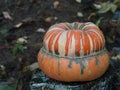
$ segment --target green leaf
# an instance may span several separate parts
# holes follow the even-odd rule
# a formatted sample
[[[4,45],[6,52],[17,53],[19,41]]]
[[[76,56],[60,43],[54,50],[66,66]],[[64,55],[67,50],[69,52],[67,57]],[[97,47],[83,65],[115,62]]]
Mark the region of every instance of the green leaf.
[[[111,7],[109,3],[107,2],[102,4],[102,8],[100,9],[99,9],[98,13],[105,13],[111,9]]]
[[[3,90],[17,90],[17,85],[18,81],[17,81],[12,85],[5,85],[3,86]]]
[[[24,46],[23,45],[19,45],[18,48],[20,52],[24,53]]]
[[[112,59],[116,60],[120,60],[120,54],[117,55],[112,57]]]
[[[117,9],[117,5],[113,4],[111,4],[111,10],[114,14],[116,10]]]
[[[14,46],[12,50],[13,55],[14,55],[15,57],[18,52],[24,53],[24,42],[17,42]]]
[[[7,35],[8,33],[8,29],[1,29],[0,32],[2,35]]]
[[[15,46],[12,50],[12,53],[15,57],[18,51],[18,47]]]
[[[103,18],[104,17],[102,17],[98,19],[95,24],[98,26],[100,25],[101,21]]]
[[[114,42],[110,37],[106,36],[106,41],[109,43],[114,43]]]
[[[16,45],[19,46],[20,45],[24,45],[24,42],[16,42]]]

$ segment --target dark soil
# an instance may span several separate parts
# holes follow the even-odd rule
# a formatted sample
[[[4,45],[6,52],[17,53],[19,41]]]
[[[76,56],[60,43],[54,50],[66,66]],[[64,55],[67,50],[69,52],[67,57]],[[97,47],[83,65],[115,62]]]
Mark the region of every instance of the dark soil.
[[[112,49],[115,48],[120,48],[120,30],[119,28],[120,24],[117,20],[113,20],[112,18],[114,14],[110,11],[104,14],[99,14],[95,8],[94,9],[93,3],[98,2],[104,2],[109,0],[83,0],[82,3],[79,3],[74,0],[58,0],[59,2],[59,6],[58,4],[56,8],[54,5],[55,0],[0,0],[0,30],[4,30],[4,29],[8,30],[8,32],[4,34],[0,33],[0,65],[2,65],[6,68],[4,70],[0,69],[1,72],[0,77],[0,81],[4,81],[7,80],[12,77],[16,79],[16,80],[25,79],[24,80],[29,82],[30,79],[32,74],[30,71],[23,71],[23,68],[28,65],[33,64],[31,63],[37,62],[37,54],[42,46],[42,43],[43,37],[47,30],[50,26],[56,23],[63,22],[77,22],[75,21],[82,22],[88,22],[88,21],[96,23],[96,22],[100,17],[104,17],[103,18],[99,26],[103,32],[105,36],[106,40],[106,47],[108,50],[111,57],[117,55],[120,51],[116,51]],[[12,52],[12,51],[15,46],[17,39],[22,37],[26,37],[27,41],[24,45],[26,48],[23,53],[19,51],[14,56]],[[3,12],[8,12],[12,19],[8,18],[5,18]],[[81,17],[77,16],[77,12],[81,12],[83,13],[83,17]],[[44,32],[38,32],[36,31],[40,28],[41,28],[46,31]],[[91,16],[90,17],[91,13],[95,13],[95,15]],[[23,24],[17,27],[18,24],[21,23]],[[111,41],[107,40],[110,39]]]

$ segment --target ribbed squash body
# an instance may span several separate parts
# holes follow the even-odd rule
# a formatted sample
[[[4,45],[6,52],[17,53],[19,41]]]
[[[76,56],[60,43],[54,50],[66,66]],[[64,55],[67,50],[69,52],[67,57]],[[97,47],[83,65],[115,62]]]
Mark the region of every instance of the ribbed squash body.
[[[57,80],[69,82],[80,81],[88,81],[93,80],[103,75],[107,69],[109,65],[109,56],[105,48],[105,40],[103,35],[100,29],[94,24],[90,22],[84,23],[75,22],[73,23],[64,23],[56,24],[50,27],[46,34],[45,34],[43,42],[43,47],[40,51],[38,55],[38,62],[41,70],[47,75],[52,78]]]

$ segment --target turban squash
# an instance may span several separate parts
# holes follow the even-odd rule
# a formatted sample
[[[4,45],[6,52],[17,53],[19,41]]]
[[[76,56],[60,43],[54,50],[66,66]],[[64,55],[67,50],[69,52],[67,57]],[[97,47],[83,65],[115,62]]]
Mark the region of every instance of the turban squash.
[[[43,43],[43,47],[41,49],[38,54],[38,61],[40,69],[48,76],[56,80],[68,82],[83,81],[88,81],[96,79],[103,75],[107,69],[109,65],[109,56],[106,49],[105,48],[105,40],[103,35],[100,29],[94,24],[90,22],[84,23],[74,22],[72,23],[62,23],[56,24],[50,27],[44,37]]]

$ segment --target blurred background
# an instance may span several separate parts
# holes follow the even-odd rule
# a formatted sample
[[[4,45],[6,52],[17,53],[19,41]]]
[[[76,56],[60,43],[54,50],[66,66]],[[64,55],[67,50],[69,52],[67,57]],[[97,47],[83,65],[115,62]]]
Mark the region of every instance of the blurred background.
[[[106,47],[108,50],[112,60],[119,61],[120,59],[120,0],[0,0],[0,90],[4,88],[9,88],[4,90],[16,90],[15,88],[19,86],[19,90],[26,86],[24,86],[24,82],[29,83],[30,80],[32,76],[32,74],[37,67],[36,66],[37,59],[37,55],[39,51],[42,46],[43,37],[46,32],[50,26],[56,23],[65,22],[92,22],[99,26],[105,36],[106,42]],[[4,84],[12,84],[14,83],[14,89],[7,86],[4,87]],[[119,72],[118,74],[120,80],[120,71],[117,72]],[[31,68],[27,67],[32,67],[32,70]]]

